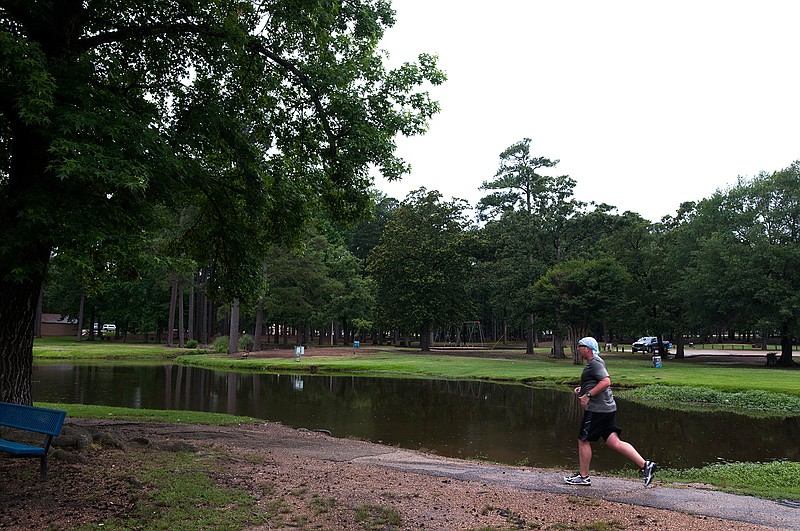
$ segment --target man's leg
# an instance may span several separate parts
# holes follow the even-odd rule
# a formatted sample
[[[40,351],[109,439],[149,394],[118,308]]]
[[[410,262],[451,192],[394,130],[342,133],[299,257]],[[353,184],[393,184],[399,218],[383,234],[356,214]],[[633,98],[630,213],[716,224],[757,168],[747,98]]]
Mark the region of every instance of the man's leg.
[[[579,471],[582,477],[586,477],[589,475],[589,471],[590,463],[592,458],[592,454],[591,443],[587,441],[583,441],[579,439],[578,442],[579,466]]]
[[[643,468],[645,464],[645,460],[631,444],[621,440],[616,432],[613,432],[606,440],[607,446],[612,449],[631,460],[639,469]],[[591,457],[591,449],[590,452],[590,459]]]

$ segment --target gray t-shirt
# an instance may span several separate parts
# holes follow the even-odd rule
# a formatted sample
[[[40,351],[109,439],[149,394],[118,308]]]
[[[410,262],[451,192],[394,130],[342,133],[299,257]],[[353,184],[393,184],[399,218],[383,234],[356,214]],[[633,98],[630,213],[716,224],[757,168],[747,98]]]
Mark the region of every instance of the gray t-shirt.
[[[594,357],[586,363],[583,369],[581,377],[581,394],[585,394],[590,391],[603,379],[609,376],[604,361],[598,355],[594,355]],[[586,410],[594,412],[615,412],[617,408],[611,389],[608,387],[596,396],[593,394],[589,401]]]

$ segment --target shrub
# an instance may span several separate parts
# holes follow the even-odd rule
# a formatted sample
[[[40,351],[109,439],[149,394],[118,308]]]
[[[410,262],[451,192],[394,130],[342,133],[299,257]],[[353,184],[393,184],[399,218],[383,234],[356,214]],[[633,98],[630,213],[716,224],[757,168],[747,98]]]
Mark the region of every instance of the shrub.
[[[254,337],[249,334],[243,334],[239,339],[238,343],[238,347],[240,351],[245,351],[248,347],[254,343]]]
[[[198,344],[198,341],[196,340],[189,340],[185,342],[185,347],[191,349],[197,348]]]
[[[213,347],[214,351],[218,353],[227,353],[229,345],[229,336],[219,336],[214,340]]]

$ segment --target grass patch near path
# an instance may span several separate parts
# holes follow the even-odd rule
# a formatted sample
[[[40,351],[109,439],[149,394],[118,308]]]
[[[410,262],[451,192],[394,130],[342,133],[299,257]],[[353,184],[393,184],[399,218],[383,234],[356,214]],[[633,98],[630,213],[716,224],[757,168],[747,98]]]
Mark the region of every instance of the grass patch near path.
[[[111,519],[99,524],[86,526],[81,529],[114,529],[190,530],[203,529],[240,529],[263,523],[265,517],[257,512],[255,499],[243,489],[220,486],[214,479],[217,467],[212,458],[201,458],[191,453],[163,453],[140,460],[134,474],[135,481],[140,486],[134,510],[126,514],[120,519]]]
[[[659,481],[676,483],[700,484],[707,484],[728,492],[776,500],[800,500],[800,485],[797,480],[800,476],[800,462],[788,461],[774,461],[766,463],[745,463],[741,462],[713,464],[701,468],[679,469],[664,468],[658,470],[657,475]]]
[[[800,414],[800,396],[791,395],[760,390],[749,390],[737,392],[727,392],[705,387],[671,386],[657,384],[626,390],[618,394],[627,399],[661,409],[692,411],[706,411],[710,408],[737,413],[745,413],[750,416],[790,416]]]
[[[367,504],[357,507],[355,517],[355,521],[360,523],[368,530],[387,530],[398,529],[401,525],[401,519],[399,514],[394,508]]]

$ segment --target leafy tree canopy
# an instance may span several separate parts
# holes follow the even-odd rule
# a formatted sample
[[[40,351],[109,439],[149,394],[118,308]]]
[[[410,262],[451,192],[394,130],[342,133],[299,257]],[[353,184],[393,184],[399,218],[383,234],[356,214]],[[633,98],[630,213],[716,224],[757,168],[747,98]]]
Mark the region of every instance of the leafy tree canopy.
[[[800,277],[798,266],[800,262],[800,162],[796,162],[789,167],[771,174],[763,173],[750,180],[740,179],[737,185],[700,202],[689,224],[699,236],[695,241],[688,273],[688,283],[695,297],[703,299],[703,312],[697,316],[711,323],[760,329],[783,336],[780,365],[792,365],[791,343],[800,328]]]
[[[531,305],[535,313],[552,326],[560,325],[566,327],[572,340],[574,361],[578,363],[577,352],[577,341],[588,334],[593,324],[613,322],[623,315],[631,282],[629,274],[616,260],[607,258],[590,260],[577,259],[558,263],[536,282],[531,291]]]
[[[161,228],[160,207],[174,212],[190,206],[180,240],[186,253],[200,261],[213,263],[213,283],[225,298],[246,298],[259,289],[262,256],[269,242],[292,239],[310,212],[323,209],[338,219],[357,219],[369,203],[370,166],[394,180],[408,168],[395,154],[395,135],[421,134],[438,107],[422,86],[445,81],[432,56],[426,55],[389,71],[378,45],[385,29],[394,23],[394,12],[385,0],[347,0],[309,4],[286,1],[205,0],[101,1],[6,0],[0,3],[0,252],[0,288],[9,295],[0,304],[0,321],[18,319],[13,336],[1,336],[0,368],[6,377],[0,383],[0,399],[28,401],[29,368],[32,336],[34,303],[52,250],[81,244],[105,248],[113,245],[115,257],[124,256],[127,243]]]
[[[468,288],[472,265],[470,250],[473,238],[466,214],[467,205],[462,200],[442,201],[440,193],[422,188],[413,192],[392,212],[384,230],[380,244],[371,252],[368,268],[377,286],[377,299],[382,302],[378,310],[380,322],[407,331],[422,331],[423,349],[427,346],[427,331],[432,327],[451,325],[473,316],[474,308]]]

